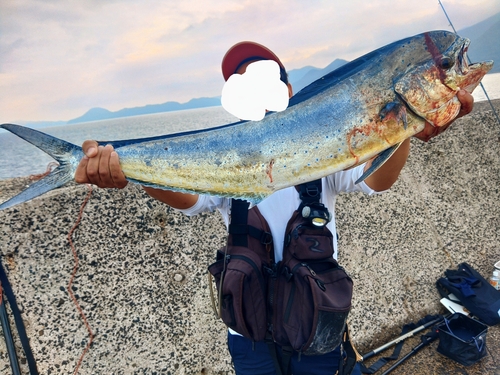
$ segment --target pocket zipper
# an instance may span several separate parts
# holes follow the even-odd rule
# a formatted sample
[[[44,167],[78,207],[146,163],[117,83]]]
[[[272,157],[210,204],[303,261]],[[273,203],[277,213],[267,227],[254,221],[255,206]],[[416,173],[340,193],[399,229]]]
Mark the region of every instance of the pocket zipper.
[[[292,274],[296,274],[295,273],[299,267],[306,267],[312,276],[318,286],[322,291],[326,291],[326,287],[323,281],[317,277],[317,273],[306,263],[303,262],[296,265],[292,270]]]
[[[253,260],[248,257],[241,255],[232,255],[228,254],[226,257],[226,262],[229,263],[230,259],[238,259],[247,262],[254,270],[258,277],[259,283],[264,294],[265,292],[266,294],[266,289],[265,282],[263,278],[262,273],[261,271]]]

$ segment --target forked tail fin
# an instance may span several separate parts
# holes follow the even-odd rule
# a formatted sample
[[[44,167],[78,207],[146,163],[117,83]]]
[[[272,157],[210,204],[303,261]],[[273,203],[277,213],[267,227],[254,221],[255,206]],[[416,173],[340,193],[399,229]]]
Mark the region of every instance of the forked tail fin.
[[[13,124],[2,124],[0,127],[12,133],[29,142],[54,158],[60,165],[52,171],[44,178],[32,184],[26,189],[17,195],[6,201],[0,204],[0,210],[5,209],[30,200],[49,191],[62,186],[73,180],[77,165],[84,155],[81,147],[33,129]]]

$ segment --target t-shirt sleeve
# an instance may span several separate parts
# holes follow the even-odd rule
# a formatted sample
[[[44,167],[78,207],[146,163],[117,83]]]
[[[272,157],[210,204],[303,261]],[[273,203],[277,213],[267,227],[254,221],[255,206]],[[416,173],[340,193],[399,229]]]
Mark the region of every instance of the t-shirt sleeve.
[[[222,215],[222,217],[227,227],[229,223],[230,199],[226,198],[215,197],[206,195],[199,195],[196,203],[192,207],[185,209],[175,209],[189,216],[193,216],[199,214],[203,212],[213,212],[217,209]]]
[[[362,192],[368,195],[383,193],[385,191],[378,192],[370,188],[364,181],[357,184],[355,183],[362,175],[364,171],[365,163],[354,168],[347,170],[338,172],[331,175],[327,177],[327,181],[331,188],[333,192],[338,195],[343,192]]]
[[[185,209],[175,209],[189,216],[196,215],[203,212],[213,212],[217,209],[221,208],[224,200],[222,198],[214,197],[206,195],[199,195],[196,203],[192,207]]]

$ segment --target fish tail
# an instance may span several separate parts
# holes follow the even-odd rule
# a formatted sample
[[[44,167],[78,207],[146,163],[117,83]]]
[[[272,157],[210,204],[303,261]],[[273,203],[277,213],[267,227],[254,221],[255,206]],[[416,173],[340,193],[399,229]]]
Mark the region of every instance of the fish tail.
[[[84,155],[81,147],[33,129],[13,124],[1,124],[0,128],[7,130],[37,147],[55,159],[60,165],[50,172],[47,176],[32,184],[26,189],[17,195],[0,204],[0,210],[5,209],[30,200],[47,192],[64,185],[73,180],[77,165],[79,161]]]

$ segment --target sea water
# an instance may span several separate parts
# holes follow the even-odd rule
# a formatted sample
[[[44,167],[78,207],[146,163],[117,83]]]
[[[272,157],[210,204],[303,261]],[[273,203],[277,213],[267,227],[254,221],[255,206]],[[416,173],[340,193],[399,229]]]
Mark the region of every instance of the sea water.
[[[487,74],[482,80],[482,87],[478,86],[473,92],[473,96],[476,102],[487,100],[486,95],[484,91],[485,90],[490,100],[500,99],[500,73],[495,73],[493,74]]]
[[[140,138],[180,132],[217,126],[237,121],[235,117],[226,112],[222,107],[205,108],[138,116],[45,128],[39,129],[43,132],[65,140],[80,146],[84,140],[89,139],[105,141]],[[42,173],[46,170],[47,166],[53,159],[32,145],[13,135],[0,129],[0,180],[15,177],[22,177]],[[500,73],[486,75],[481,82],[491,100],[500,99]],[[473,93],[476,102],[486,100],[486,96],[483,90],[479,85]]]
[[[85,140],[90,139],[105,141],[121,140],[148,137],[194,130],[213,127],[239,121],[235,117],[228,113],[221,107],[204,108],[137,116],[75,124],[41,128],[38,130],[80,146]],[[22,177],[45,172],[49,163],[55,160],[32,145],[12,134],[0,129],[0,180],[15,177]]]

